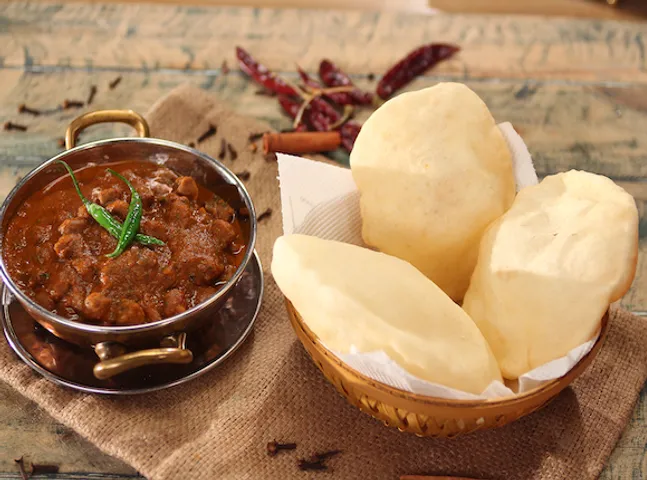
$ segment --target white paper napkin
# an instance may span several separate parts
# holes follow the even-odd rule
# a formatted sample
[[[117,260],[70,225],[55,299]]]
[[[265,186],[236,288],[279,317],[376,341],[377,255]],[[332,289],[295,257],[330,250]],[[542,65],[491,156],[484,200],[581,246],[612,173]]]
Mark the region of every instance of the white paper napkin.
[[[348,169],[289,155],[277,154],[280,183],[284,234],[299,233],[366,247],[361,237],[361,219],[358,190]],[[351,348],[351,352],[346,354],[329,350],[348,365],[364,375],[394,387],[414,393],[442,398],[457,399],[495,398],[524,392],[548,381],[562,377],[589,352],[597,339],[597,335],[594,339],[573,349],[565,356],[538,367],[520,377],[514,390],[500,382],[492,382],[481,395],[476,395],[429,382],[411,375],[392,360],[383,351],[371,352],[358,352]],[[517,191],[539,182],[527,147],[509,122],[498,125],[512,154]]]

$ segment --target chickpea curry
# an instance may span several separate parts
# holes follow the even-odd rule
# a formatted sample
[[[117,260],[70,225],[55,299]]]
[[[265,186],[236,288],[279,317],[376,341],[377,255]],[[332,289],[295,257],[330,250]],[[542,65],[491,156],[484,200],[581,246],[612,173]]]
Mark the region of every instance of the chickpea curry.
[[[210,298],[232,277],[245,255],[246,247],[237,212],[226,202],[190,177],[180,176],[170,169],[149,162],[117,162],[109,165],[90,166],[60,178],[30,197],[20,208],[9,224],[2,247],[9,273],[20,289],[37,303],[56,314],[79,322],[113,326],[143,324],[176,315]],[[79,191],[75,190],[74,177],[78,180]]]

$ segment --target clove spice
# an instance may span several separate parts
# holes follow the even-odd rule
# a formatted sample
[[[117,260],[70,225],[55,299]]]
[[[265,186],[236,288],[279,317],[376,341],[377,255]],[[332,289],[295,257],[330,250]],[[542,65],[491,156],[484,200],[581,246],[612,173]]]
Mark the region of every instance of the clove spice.
[[[94,99],[97,92],[97,88],[95,85],[91,85],[90,87],[90,91],[86,102],[87,105],[91,105],[92,104]]]
[[[244,181],[250,180],[249,179],[251,176],[251,172],[247,171],[249,170],[244,170],[244,171],[237,173],[234,174],[241,180]]]
[[[31,108],[27,106],[24,103],[19,105],[18,109],[18,113],[25,113],[30,114],[34,116],[38,116],[43,112],[37,109]]]
[[[367,77],[368,81],[372,81],[371,82],[375,80],[375,74],[371,72],[369,73],[368,73]]]
[[[298,466],[300,470],[305,471],[323,471],[328,470],[328,466],[321,461],[311,461],[300,459],[298,462]]]
[[[274,440],[267,443],[266,449],[269,456],[276,456],[279,451],[284,450],[293,450],[297,447],[296,443],[281,443]]]
[[[8,121],[4,123],[3,127],[5,131],[15,130],[16,131],[26,131],[28,127],[27,126],[11,122],[12,121]]]
[[[119,76],[109,82],[109,86],[110,90],[112,90],[116,88],[118,86],[122,79],[122,76]]]
[[[189,147],[193,148],[195,147],[195,143],[193,142],[189,142],[188,145]]]
[[[65,99],[62,104],[62,108],[65,110],[73,108],[80,108],[84,106],[84,102],[76,100],[73,100]]]
[[[226,152],[226,148],[227,142],[223,139],[221,139],[221,143],[220,148],[218,155],[218,158],[221,160],[225,158]]]
[[[256,132],[254,133],[250,133],[248,137],[248,142],[254,142],[259,139],[263,137],[263,135],[267,132]]]
[[[328,450],[330,451],[326,451],[319,453],[315,453],[310,461],[318,461],[322,462],[328,459],[338,455],[343,452],[341,451],[343,450]]]
[[[14,460],[18,467],[20,475],[22,480],[29,480],[29,476],[25,468],[24,463],[24,457],[21,456],[20,458]]]
[[[213,125],[214,124],[209,124],[209,126],[207,130],[202,134],[198,137],[197,142],[198,144],[204,141],[213,136],[217,133],[217,126]]]
[[[269,218],[272,214],[272,210],[271,208],[267,208],[265,211],[260,214],[257,218],[257,222],[260,222],[267,218]]]
[[[238,155],[237,151],[235,149],[231,143],[227,143],[227,148],[229,152],[231,160],[233,161],[237,159]]]
[[[299,468],[302,470],[327,470],[328,468],[325,462],[329,459],[342,453],[342,451],[336,449],[327,451],[316,453],[311,457],[307,459],[299,459]]]

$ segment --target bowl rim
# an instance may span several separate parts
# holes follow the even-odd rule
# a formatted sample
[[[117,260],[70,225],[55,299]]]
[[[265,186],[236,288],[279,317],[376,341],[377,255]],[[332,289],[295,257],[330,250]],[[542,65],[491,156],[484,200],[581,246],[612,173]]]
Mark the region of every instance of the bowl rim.
[[[28,181],[56,162],[72,154],[90,150],[96,147],[120,143],[144,143],[166,147],[187,152],[212,164],[223,179],[236,186],[249,211],[250,231],[245,255],[233,276],[210,298],[186,311],[176,315],[153,322],[135,325],[115,326],[95,325],[74,321],[51,312],[28,297],[14,282],[7,269],[4,256],[4,231],[0,231],[0,277],[9,290],[22,303],[28,305],[29,309],[34,310],[54,325],[60,325],[83,333],[104,334],[126,334],[141,333],[159,329],[190,318],[207,309],[227,294],[239,279],[254,255],[257,233],[257,223],[255,209],[250,195],[242,181],[221,162],[193,148],[172,141],[149,137],[117,137],[86,143],[61,152],[33,169],[20,180],[9,193],[0,207],[0,225],[3,223],[9,204]],[[147,160],[135,159],[142,162],[155,163]]]
[[[175,387],[193,380],[215,369],[235,354],[243,345],[251,335],[262,307],[262,301],[265,288],[265,281],[260,255],[255,251],[253,256],[252,269],[257,269],[259,273],[258,280],[259,287],[258,300],[251,320],[233,345],[221,356],[191,373],[170,382],[144,388],[124,389],[105,387],[92,387],[58,376],[39,364],[20,342],[15,330],[15,326],[9,318],[6,311],[0,311],[0,316],[4,316],[4,321],[0,320],[0,332],[4,331],[4,336],[17,356],[35,371],[54,383],[66,387],[83,392],[111,396],[136,396],[153,393]],[[4,301],[9,292],[0,286],[0,301]]]
[[[301,315],[289,299],[285,298],[286,306],[290,315],[294,329],[298,327],[315,348],[319,350],[347,374],[352,376],[385,395],[396,396],[403,400],[410,401],[424,405],[432,405],[436,407],[459,408],[471,409],[476,407],[485,408],[512,406],[552,389],[557,389],[556,393],[570,384],[597,355],[605,340],[610,326],[610,309],[606,311],[601,320],[599,336],[589,352],[580,359],[577,364],[562,376],[558,378],[520,394],[488,399],[449,399],[418,394],[397,388],[369,377],[361,373],[349,366],[324,346],[317,336],[309,328]],[[565,385],[561,385],[567,377],[572,377]],[[297,331],[299,341],[303,341]]]

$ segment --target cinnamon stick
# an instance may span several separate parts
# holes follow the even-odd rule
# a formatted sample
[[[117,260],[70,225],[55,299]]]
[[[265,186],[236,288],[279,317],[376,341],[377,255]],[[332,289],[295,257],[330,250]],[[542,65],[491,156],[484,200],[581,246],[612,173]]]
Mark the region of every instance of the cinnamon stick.
[[[339,131],[331,131],[329,132],[300,132],[278,133],[267,133],[263,135],[263,148],[265,154],[276,152],[296,154],[324,152],[334,150],[340,146],[341,142],[341,137]]]

